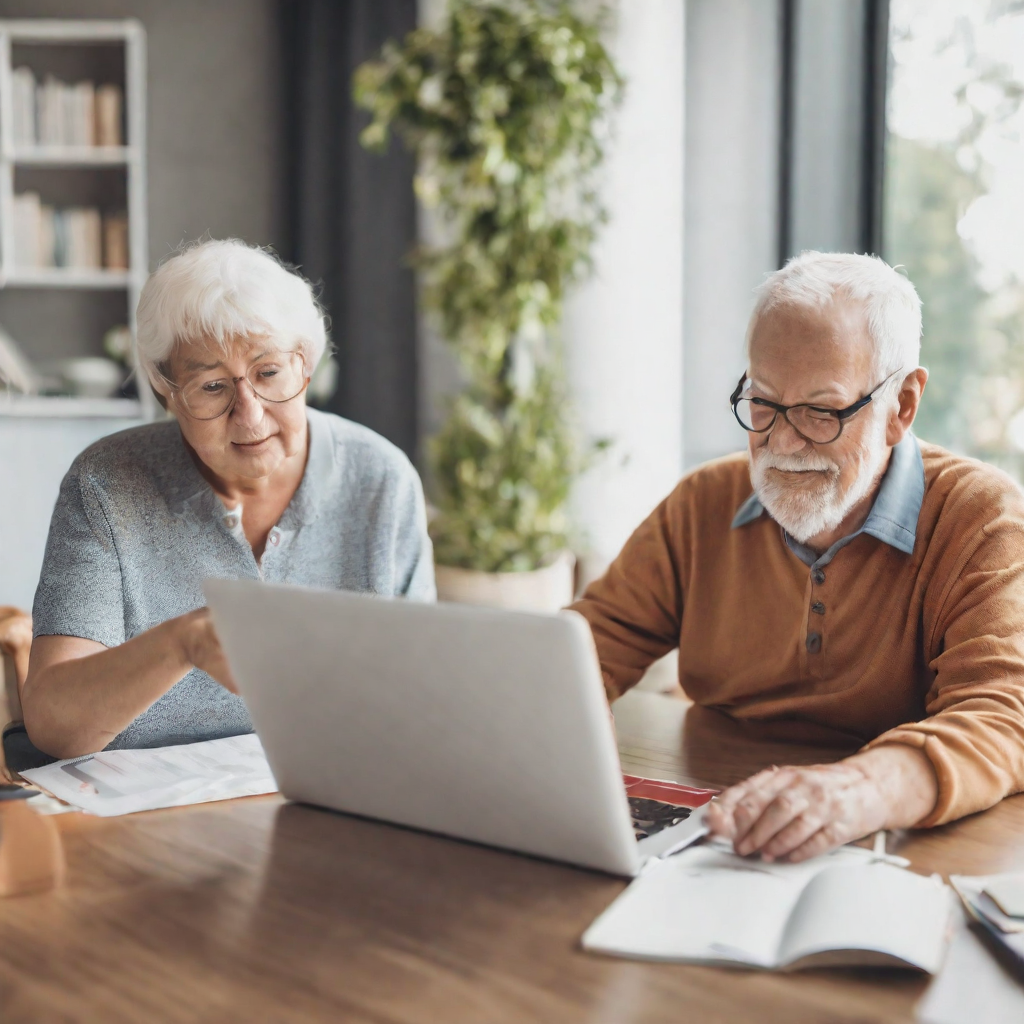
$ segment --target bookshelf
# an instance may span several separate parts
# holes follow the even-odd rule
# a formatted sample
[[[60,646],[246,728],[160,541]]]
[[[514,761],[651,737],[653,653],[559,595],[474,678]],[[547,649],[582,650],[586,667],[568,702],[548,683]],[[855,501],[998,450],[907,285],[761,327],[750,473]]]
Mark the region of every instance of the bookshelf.
[[[42,325],[50,309],[59,304],[57,293],[73,292],[108,296],[98,312],[82,318],[96,334],[95,323],[112,314],[116,293],[124,293],[123,320],[135,338],[135,308],[148,272],[145,142],[145,31],[136,20],[0,19],[0,290],[31,293],[35,299],[19,301],[19,309],[37,310]],[[117,207],[127,244],[127,259],[113,269],[70,260],[70,265],[28,264],[16,246],[16,196],[37,192],[50,210],[66,205],[66,216],[81,208]],[[39,119],[36,142],[19,137],[17,79],[24,85],[26,73],[18,68],[27,68],[39,84],[59,77],[61,87],[89,79],[89,104],[97,98],[105,78],[121,90],[119,145],[104,144],[98,130],[91,144],[42,142],[42,99],[32,110]],[[145,381],[137,381],[139,399],[27,396],[0,397],[0,416],[108,417],[151,418],[158,408]],[[92,336],[88,353],[78,349],[73,355],[101,355],[100,340]],[[72,232],[70,219],[63,230],[68,238]],[[90,127],[92,132],[92,106],[87,107]],[[105,218],[100,233],[104,239],[107,227]],[[61,343],[54,337],[50,349]]]

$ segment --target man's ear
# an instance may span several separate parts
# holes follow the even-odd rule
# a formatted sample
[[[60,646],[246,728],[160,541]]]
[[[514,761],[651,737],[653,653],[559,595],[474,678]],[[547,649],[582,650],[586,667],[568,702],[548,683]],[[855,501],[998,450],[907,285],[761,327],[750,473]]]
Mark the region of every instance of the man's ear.
[[[899,443],[910,429],[916,417],[929,375],[925,367],[918,367],[904,378],[898,394],[898,404],[891,410],[887,424],[886,443],[891,447]]]

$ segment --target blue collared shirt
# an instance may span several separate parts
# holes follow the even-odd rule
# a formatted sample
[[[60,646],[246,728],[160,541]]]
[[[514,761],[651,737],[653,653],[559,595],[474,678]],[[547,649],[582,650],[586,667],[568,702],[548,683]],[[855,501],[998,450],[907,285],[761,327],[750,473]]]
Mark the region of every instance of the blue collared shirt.
[[[914,435],[908,432],[900,443],[893,448],[889,464],[870,512],[860,529],[838,540],[820,555],[782,530],[787,546],[811,569],[827,566],[838,551],[862,533],[870,535],[904,553],[911,554],[915,544],[917,524],[925,492],[924,466],[919,445]],[[755,491],[739,508],[732,522],[732,528],[741,527],[758,519],[766,511]]]

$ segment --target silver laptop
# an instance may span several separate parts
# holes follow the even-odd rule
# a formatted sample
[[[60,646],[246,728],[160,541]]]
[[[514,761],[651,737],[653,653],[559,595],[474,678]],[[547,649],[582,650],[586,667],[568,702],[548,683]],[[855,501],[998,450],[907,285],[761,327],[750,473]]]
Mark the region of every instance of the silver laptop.
[[[210,580],[204,585],[215,626],[281,791],[289,799],[626,876],[634,875],[649,857],[660,856],[704,832],[699,811],[646,835],[635,831],[591,633],[587,621],[573,612],[539,615],[451,604],[428,604],[249,581]]]

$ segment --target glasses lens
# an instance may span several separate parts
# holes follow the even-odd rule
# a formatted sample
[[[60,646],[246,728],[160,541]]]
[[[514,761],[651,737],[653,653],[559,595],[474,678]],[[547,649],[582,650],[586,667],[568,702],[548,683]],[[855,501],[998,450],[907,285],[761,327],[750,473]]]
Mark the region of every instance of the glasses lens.
[[[792,425],[805,437],[813,442],[826,443],[833,441],[838,437],[841,429],[841,422],[836,412],[807,406],[798,406],[789,410],[787,417]]]
[[[255,393],[264,400],[274,402],[284,402],[296,397],[303,389],[305,385],[304,363],[297,353],[282,353],[261,361],[249,370],[248,379]]]
[[[183,388],[181,394],[190,414],[197,419],[213,419],[223,414],[229,408],[234,396],[235,386],[231,378],[220,378],[218,379],[202,379],[191,382]]]
[[[265,401],[279,403],[291,400],[302,392],[306,384],[303,359],[296,353],[281,353],[260,361],[250,369],[247,378],[255,394]],[[199,378],[186,385],[182,390],[182,396],[190,414],[198,420],[214,419],[224,414],[231,405],[235,397],[236,383],[230,378],[211,379]]]
[[[770,428],[776,416],[776,412],[773,408],[758,404],[749,399],[743,398],[736,403],[735,409],[737,417],[746,430],[757,432],[763,432]]]

